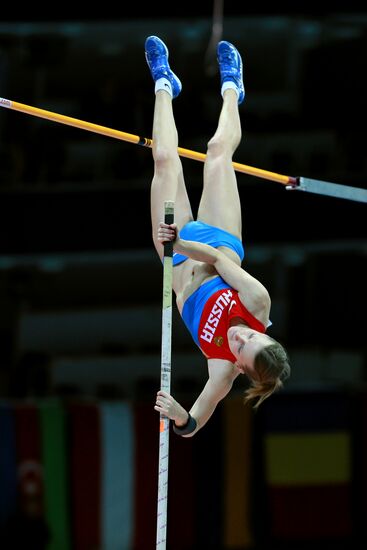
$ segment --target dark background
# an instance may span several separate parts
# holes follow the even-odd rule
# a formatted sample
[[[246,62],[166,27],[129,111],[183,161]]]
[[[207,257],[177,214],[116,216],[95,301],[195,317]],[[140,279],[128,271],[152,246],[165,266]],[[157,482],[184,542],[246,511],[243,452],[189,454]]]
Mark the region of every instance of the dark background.
[[[0,96],[5,98],[141,136],[151,137],[154,87],[144,56],[144,39],[151,34],[159,35],[169,46],[171,64],[183,82],[183,91],[174,103],[181,147],[205,153],[207,142],[214,133],[221,104],[219,79],[212,40],[213,21],[220,13],[221,31],[216,38],[234,42],[244,59],[246,98],[240,110],[244,134],[234,161],[291,176],[302,176],[366,189],[367,162],[365,148],[366,106],[367,12],[348,2],[347,6],[302,2],[283,3],[278,8],[225,1],[221,4],[209,2],[131,4],[87,6],[60,4],[43,8],[3,9],[0,25]],[[162,269],[153,249],[149,212],[149,188],[154,166],[148,149],[1,108],[0,113],[0,396],[5,399],[81,396],[85,397],[152,400],[159,383]],[[238,183],[243,208],[245,257],[244,267],[266,285],[272,298],[272,335],[284,343],[290,355],[293,370],[285,392],[298,392],[366,389],[366,204],[286,189],[281,184],[238,173]],[[192,402],[206,377],[205,364],[174,309],[173,330],[173,392]],[[195,209],[200,197],[203,165],[199,162],[182,158],[188,190]]]
[[[102,13],[90,7],[85,18],[77,19],[66,6],[62,14],[34,13],[27,19],[19,22],[15,16],[5,14],[0,37],[1,49],[2,97],[50,110],[150,138],[153,101],[151,78],[142,53],[146,34],[161,34],[169,43],[172,60],[184,83],[184,93],[175,104],[181,146],[202,152],[214,130],[219,110],[218,85],[214,51],[210,41],[215,3],[189,3],[173,14],[173,7],[145,5],[142,16],[131,4],[120,8],[109,6]],[[239,162],[293,176],[304,176],[364,188],[366,164],[364,138],[366,83],[363,74],[363,62],[366,56],[366,16],[349,6],[349,11],[305,8],[306,4],[286,5],[277,12],[260,13],[254,8],[235,7],[232,2],[223,2],[222,37],[236,42],[244,58],[247,98],[241,109],[245,137],[234,158]],[[1,209],[1,252],[8,253],[117,249],[149,247],[149,194],[141,191],[148,190],[152,169],[150,152],[138,147],[17,113],[1,112]],[[285,192],[282,186],[240,174],[239,183],[244,200],[245,236],[250,242],[299,241],[364,238],[364,206],[352,202]],[[186,177],[195,205],[199,199],[202,165],[190,160],[184,160]],[[122,222],[129,228],[139,217],[139,226],[132,241],[122,228]],[[138,217],[129,204],[137,202],[138,194],[140,210]],[[262,218],[269,223],[257,223],[260,204]]]
[[[0,28],[0,68],[2,97],[140,136],[151,137],[154,96],[153,84],[144,56],[144,40],[150,33],[160,35],[169,46],[171,63],[183,82],[183,92],[174,104],[181,146],[202,153],[216,126],[220,105],[220,87],[215,54],[215,43],[222,38],[235,42],[244,59],[246,98],[240,109],[244,136],[233,160],[289,176],[303,176],[366,189],[365,125],[367,14],[348,3],[348,9],[327,9],[315,4],[284,4],[278,11],[218,2],[188,3],[183,6],[148,5],[143,8],[104,4],[104,11],[91,7],[80,17],[67,4],[57,13],[51,10],[25,10],[21,18],[11,10],[5,11]],[[45,354],[48,362],[65,353],[99,354],[111,349],[116,353],[159,348],[159,314],[161,295],[161,268],[152,248],[149,209],[149,189],[153,168],[150,149],[9,110],[0,109],[0,291],[3,303],[0,330],[4,395],[19,391],[17,369],[31,353]],[[289,349],[330,350],[330,346],[359,352],[365,362],[365,264],[366,238],[365,203],[285,189],[284,185],[238,172],[238,183],[243,207],[244,241],[247,253],[246,268],[264,283],[273,298],[273,335],[285,341]],[[148,305],[156,308],[155,328],[145,325],[138,338],[110,337],[93,346],[94,338],[83,344],[83,337],[90,329],[80,317],[71,338],[60,338],[65,328],[54,334],[46,315],[64,315],[64,319],[76,319],[75,312],[95,314],[124,313],[127,306],[143,309]],[[202,163],[183,158],[184,173],[195,211],[198,203],[202,184]],[[176,345],[196,354],[178,319]],[[50,334],[36,330],[36,321],[41,313]],[[104,321],[107,333],[113,328]],[[212,32],[216,22],[219,33]]]

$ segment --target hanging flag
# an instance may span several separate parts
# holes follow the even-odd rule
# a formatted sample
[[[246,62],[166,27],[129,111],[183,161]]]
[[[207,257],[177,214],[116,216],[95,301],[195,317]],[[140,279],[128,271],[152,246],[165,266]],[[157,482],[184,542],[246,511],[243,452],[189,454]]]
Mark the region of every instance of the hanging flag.
[[[41,448],[44,477],[44,494],[45,516],[52,535],[48,550],[69,550],[72,546],[70,536],[70,513],[69,488],[68,445],[66,428],[65,409],[62,403],[57,400],[47,400],[39,403],[39,407],[41,434]]]
[[[110,550],[132,549],[134,497],[133,491],[134,487],[135,467],[134,461],[133,418],[131,408],[127,403],[117,402],[102,402],[100,406],[101,452],[101,547]]]

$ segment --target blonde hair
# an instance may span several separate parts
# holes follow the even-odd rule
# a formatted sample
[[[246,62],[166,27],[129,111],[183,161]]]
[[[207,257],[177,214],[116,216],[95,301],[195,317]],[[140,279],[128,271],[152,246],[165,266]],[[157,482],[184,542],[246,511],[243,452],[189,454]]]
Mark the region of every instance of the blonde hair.
[[[262,402],[275,392],[279,390],[283,387],[283,381],[290,376],[290,368],[289,359],[287,353],[281,344],[277,341],[263,348],[255,357],[254,367],[259,379],[251,379],[251,386],[245,392],[244,403],[256,401],[253,406],[256,410]]]

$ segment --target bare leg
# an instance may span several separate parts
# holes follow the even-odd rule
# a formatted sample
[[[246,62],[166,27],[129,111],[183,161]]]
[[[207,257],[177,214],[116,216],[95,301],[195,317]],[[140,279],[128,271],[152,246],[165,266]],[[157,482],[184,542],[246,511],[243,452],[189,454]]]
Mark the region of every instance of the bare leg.
[[[204,179],[203,190],[198,212],[198,219],[209,224],[222,228],[240,238],[242,237],[242,229],[241,208],[235,172],[232,163],[232,157],[240,142],[242,133],[238,107],[238,101],[236,91],[229,89],[224,92],[222,109],[220,115],[217,129],[213,137],[208,144],[208,149],[204,169]]]
[[[178,137],[172,107],[172,98],[164,89],[156,92],[152,135],[153,141],[152,149],[154,161],[154,174],[151,187],[151,214],[153,241],[158,254],[162,259],[163,253],[163,245],[157,241],[157,233],[159,222],[164,221],[164,202],[172,199],[175,203],[174,219],[180,230],[188,221],[193,219],[192,212],[185,185],[181,161],[177,151],[178,145]]]

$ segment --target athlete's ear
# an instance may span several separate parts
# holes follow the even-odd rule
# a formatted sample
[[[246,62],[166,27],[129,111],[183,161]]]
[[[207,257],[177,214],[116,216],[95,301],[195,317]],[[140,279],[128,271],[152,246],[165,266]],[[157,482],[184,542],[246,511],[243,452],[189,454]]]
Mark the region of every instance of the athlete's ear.
[[[235,363],[235,367],[239,370],[240,374],[244,374],[245,372],[244,368],[238,361]]]

